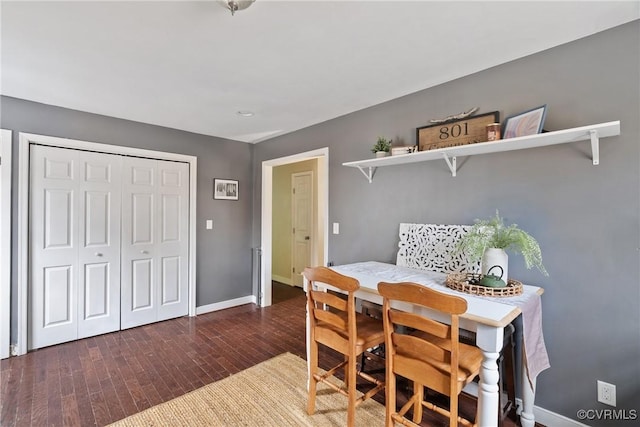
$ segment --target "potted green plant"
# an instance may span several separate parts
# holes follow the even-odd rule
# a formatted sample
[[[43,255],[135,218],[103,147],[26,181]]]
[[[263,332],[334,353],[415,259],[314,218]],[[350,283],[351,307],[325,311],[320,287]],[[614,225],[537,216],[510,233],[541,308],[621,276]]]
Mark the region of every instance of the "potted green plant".
[[[481,271],[483,275],[491,274],[495,276],[499,274],[506,284],[508,277],[508,257],[505,251],[509,250],[522,255],[528,269],[535,267],[547,277],[548,274],[542,262],[541,250],[536,239],[515,224],[506,225],[503,219],[496,210],[496,215],[490,219],[480,220],[476,219],[474,224],[467,233],[462,236],[458,244],[458,250],[474,262],[481,259]],[[494,269],[494,266],[499,266],[499,269]]]
[[[376,154],[376,157],[384,157],[388,156],[391,148],[392,139],[387,140],[386,138],[379,136],[376,142],[371,151]]]

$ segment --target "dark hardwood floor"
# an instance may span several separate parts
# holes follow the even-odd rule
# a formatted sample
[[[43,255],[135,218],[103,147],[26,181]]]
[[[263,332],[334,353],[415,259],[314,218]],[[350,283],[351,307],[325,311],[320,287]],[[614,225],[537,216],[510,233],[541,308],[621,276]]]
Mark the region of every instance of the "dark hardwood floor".
[[[290,352],[305,359],[305,295],[299,288],[284,289],[287,294],[279,293],[277,285],[274,289],[274,305],[263,309],[251,304],[190,318],[185,317],[36,350],[25,355],[2,360],[0,366],[0,425],[5,427],[18,426],[103,426],[238,372],[284,352]],[[320,359],[323,368],[338,360],[338,355],[330,350],[321,350]],[[425,417],[424,426],[448,425],[442,417],[430,418]],[[375,396],[377,401],[384,403],[384,397],[382,392]],[[466,404],[466,409],[475,410],[474,401]],[[514,427],[513,422],[508,421],[504,427]]]
[[[293,286],[285,284],[276,281],[272,281],[272,304],[276,304],[299,296],[304,295],[304,290],[300,287]]]

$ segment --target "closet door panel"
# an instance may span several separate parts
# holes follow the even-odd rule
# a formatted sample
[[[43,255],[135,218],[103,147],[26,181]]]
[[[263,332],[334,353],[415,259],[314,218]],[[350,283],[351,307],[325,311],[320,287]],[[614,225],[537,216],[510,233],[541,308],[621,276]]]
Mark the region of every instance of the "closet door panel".
[[[157,210],[156,206],[157,198],[156,160],[126,157],[123,160],[122,211],[122,271],[121,290],[122,294],[121,317],[121,328],[125,329],[150,323],[157,321],[157,253],[156,246]]]
[[[158,249],[160,269],[159,273],[160,281],[158,307],[158,321],[188,315],[188,250],[189,186],[189,166],[185,163],[158,161],[158,168],[159,183],[158,188],[159,210]]]
[[[42,296],[44,314],[43,325],[45,329],[59,326],[72,324],[74,317],[72,314],[72,307],[76,300],[72,292],[74,288],[72,281],[73,277],[72,273],[73,267],[68,265],[52,267],[45,267],[43,277],[43,298]]]
[[[111,298],[109,286],[109,263],[85,264],[84,279],[84,320],[92,320],[108,316],[112,310],[110,310],[110,302]],[[118,320],[118,328],[119,326],[119,318]]]
[[[189,166],[184,163],[146,159],[128,158],[124,160],[123,206],[122,293],[122,328],[128,328],[188,314],[188,228]]]
[[[80,152],[80,160],[81,180],[80,184],[81,196],[79,220],[80,224],[79,267],[82,274],[79,278],[79,315],[78,338],[82,338],[119,330],[120,326],[120,237],[122,156],[101,153]]]
[[[77,267],[78,206],[79,178],[78,153],[64,151],[51,147],[32,145],[30,149],[30,257],[31,263],[29,296],[30,312],[28,348],[33,349],[76,339],[78,322],[77,315],[78,272]]]
[[[132,283],[131,292],[132,296],[131,305],[131,310],[134,312],[145,310],[153,309],[153,294],[154,296],[153,287],[153,269],[153,260],[149,259],[132,260]]]

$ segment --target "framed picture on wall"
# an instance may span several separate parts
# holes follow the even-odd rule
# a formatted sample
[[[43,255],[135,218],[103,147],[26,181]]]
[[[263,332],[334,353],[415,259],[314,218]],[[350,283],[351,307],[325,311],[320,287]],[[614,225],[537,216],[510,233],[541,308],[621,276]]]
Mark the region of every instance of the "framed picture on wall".
[[[503,134],[503,139],[525,136],[541,133],[543,128],[544,121],[546,114],[546,104],[544,105],[522,113],[506,118],[505,127]]]
[[[223,179],[214,179],[214,190],[213,197],[214,199],[229,200],[238,200],[238,188],[239,184],[237,180]]]

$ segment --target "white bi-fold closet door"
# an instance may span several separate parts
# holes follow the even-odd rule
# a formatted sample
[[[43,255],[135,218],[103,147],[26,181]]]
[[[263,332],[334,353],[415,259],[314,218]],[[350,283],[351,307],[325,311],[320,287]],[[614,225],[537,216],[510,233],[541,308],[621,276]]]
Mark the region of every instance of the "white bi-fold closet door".
[[[45,146],[32,145],[30,149],[30,272],[30,295],[29,348],[32,349],[136,326],[188,314],[188,182],[189,166],[184,163],[147,159]]]
[[[123,164],[122,207],[122,288],[121,329],[127,328],[186,315],[188,311],[188,202],[189,190],[188,167],[186,163],[126,157]]]

